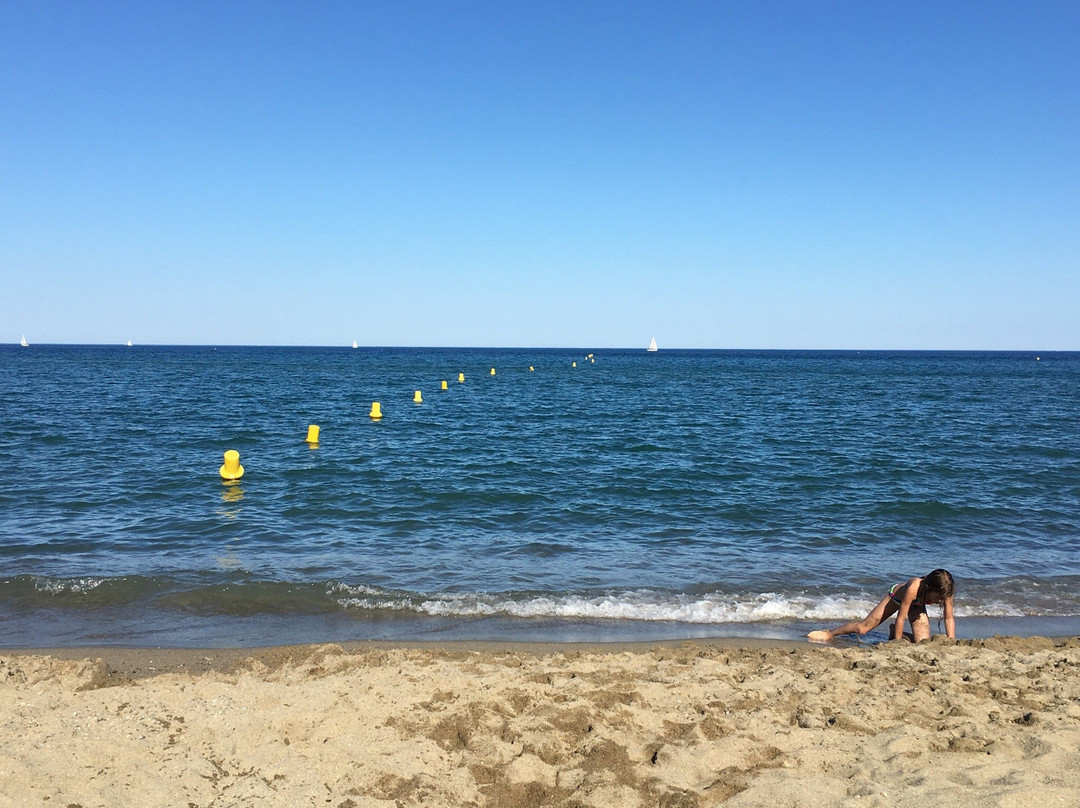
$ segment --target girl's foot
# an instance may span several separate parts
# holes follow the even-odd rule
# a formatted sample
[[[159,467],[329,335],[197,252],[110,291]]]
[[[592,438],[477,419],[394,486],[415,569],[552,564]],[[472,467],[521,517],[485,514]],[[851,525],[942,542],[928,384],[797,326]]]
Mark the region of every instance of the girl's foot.
[[[816,630],[808,633],[807,638],[812,641],[827,641],[831,639],[828,631],[822,630]]]

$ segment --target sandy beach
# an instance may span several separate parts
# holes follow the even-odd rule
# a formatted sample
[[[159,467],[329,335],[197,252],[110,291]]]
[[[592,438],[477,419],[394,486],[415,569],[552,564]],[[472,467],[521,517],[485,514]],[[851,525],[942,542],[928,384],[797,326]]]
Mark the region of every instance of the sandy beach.
[[[437,646],[329,645],[222,651],[106,649],[0,654],[0,806],[330,806],[342,808],[415,806],[870,806],[1075,806],[1080,804],[1080,639],[996,638],[843,648],[746,642],[635,646],[441,645]]]

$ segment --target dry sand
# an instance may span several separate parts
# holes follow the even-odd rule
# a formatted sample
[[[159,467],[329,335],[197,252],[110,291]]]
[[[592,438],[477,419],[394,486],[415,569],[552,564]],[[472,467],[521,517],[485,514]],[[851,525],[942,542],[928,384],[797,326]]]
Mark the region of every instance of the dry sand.
[[[0,806],[330,806],[340,808],[415,806],[884,806],[1079,806],[1080,802],[1080,640],[998,639],[871,647],[755,646],[702,643],[627,648],[318,646],[230,652],[97,650],[105,659],[61,659],[57,655],[0,653]]]

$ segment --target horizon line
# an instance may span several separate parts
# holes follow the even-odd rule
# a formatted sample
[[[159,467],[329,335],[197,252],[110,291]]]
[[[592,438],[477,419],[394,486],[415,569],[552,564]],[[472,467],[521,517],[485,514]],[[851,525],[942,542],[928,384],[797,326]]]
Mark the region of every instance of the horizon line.
[[[595,347],[577,346],[471,345],[359,345],[355,348],[348,344],[307,344],[291,343],[271,344],[249,343],[142,343],[110,342],[50,342],[30,343],[24,346],[20,342],[4,343],[8,347],[38,347],[193,348],[245,348],[300,349],[379,350],[507,350],[576,351],[649,352],[646,346]],[[1080,349],[1067,348],[915,348],[880,347],[870,348],[772,347],[689,347],[672,346],[658,348],[657,353],[674,351],[687,352],[695,351],[762,352],[817,352],[858,353],[862,352],[929,353],[1077,353]]]

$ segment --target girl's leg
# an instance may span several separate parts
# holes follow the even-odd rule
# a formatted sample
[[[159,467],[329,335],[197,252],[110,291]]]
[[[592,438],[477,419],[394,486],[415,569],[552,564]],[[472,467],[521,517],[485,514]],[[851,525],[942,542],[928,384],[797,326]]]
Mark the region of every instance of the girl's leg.
[[[930,638],[931,633],[929,619],[925,608],[917,610],[912,609],[909,613],[909,620],[912,631],[912,640],[917,643]]]
[[[820,630],[811,632],[807,635],[808,639],[819,641],[826,641],[842,635],[853,634],[864,635],[878,626],[898,610],[899,606],[891,597],[886,595],[863,620],[850,622],[832,630]]]

